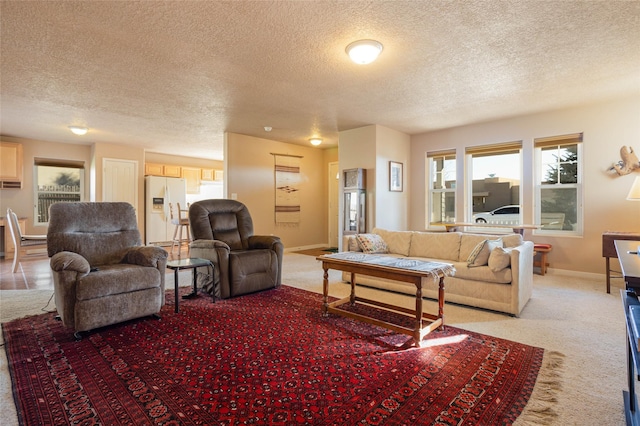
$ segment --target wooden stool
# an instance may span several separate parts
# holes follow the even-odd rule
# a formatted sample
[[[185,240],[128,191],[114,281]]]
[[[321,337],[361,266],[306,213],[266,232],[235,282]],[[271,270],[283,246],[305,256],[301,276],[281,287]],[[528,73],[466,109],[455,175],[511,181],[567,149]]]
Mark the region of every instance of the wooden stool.
[[[534,244],[534,260],[533,267],[540,267],[540,274],[544,276],[547,268],[549,264],[547,260],[547,255],[552,249],[552,244]],[[538,261],[535,260],[535,256],[540,253],[540,260]]]

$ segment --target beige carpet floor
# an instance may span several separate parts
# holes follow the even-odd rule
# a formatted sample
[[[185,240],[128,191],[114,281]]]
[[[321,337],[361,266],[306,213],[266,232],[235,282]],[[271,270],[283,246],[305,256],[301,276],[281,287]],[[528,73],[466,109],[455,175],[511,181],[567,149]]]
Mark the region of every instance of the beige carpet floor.
[[[622,392],[626,387],[626,357],[624,316],[618,288],[614,287],[610,295],[605,292],[604,277],[586,278],[556,274],[552,271],[545,276],[535,275],[533,296],[519,318],[451,304],[445,305],[445,322],[457,327],[544,348],[549,351],[563,354],[557,379],[561,387],[552,402],[555,417],[541,417],[537,423],[556,425],[625,425]],[[52,302],[47,303],[53,292],[38,290],[0,290],[0,322],[55,309]],[[283,284],[316,292],[322,292],[322,269],[313,256],[288,252],[283,265]],[[0,409],[3,425],[17,425],[4,346],[0,354]],[[408,296],[364,288],[358,292],[365,296],[413,308],[414,299]],[[344,298],[349,292],[349,285],[340,282],[340,272],[330,271],[330,295]],[[167,288],[173,287],[173,272],[167,275]],[[546,385],[540,377],[535,391],[544,390]],[[425,309],[436,309],[436,302],[425,301]],[[531,424],[523,414],[516,424],[521,425]],[[180,282],[189,285],[191,276],[181,276]]]

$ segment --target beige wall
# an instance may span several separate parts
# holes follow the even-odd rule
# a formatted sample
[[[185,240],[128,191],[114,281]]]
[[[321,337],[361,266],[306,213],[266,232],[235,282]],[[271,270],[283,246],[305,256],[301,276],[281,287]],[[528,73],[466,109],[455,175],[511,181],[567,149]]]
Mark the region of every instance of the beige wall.
[[[102,201],[102,163],[104,158],[136,161],[138,165],[138,225],[144,239],[144,161],[183,166],[222,169],[224,164],[220,161],[152,153],[146,153],[141,149],[133,148],[126,145],[101,143],[73,144],[50,142],[20,138],[2,136],[3,141],[22,143],[23,147],[23,161],[24,167],[22,189],[6,189],[0,190],[0,216],[5,216],[7,206],[13,209],[19,217],[27,217],[25,233],[36,234],[45,234],[48,229],[44,226],[34,227],[34,213],[33,166],[35,157],[65,160],[80,161],[85,164],[85,180],[84,184],[85,200],[90,201]]]
[[[80,161],[85,164],[85,180],[84,184],[85,198],[88,199],[90,191],[90,176],[89,169],[91,162],[91,145],[82,145],[68,144],[2,136],[2,140],[5,141],[21,143],[23,147],[23,177],[21,189],[0,189],[0,216],[5,216],[7,207],[12,209],[18,216],[26,218],[26,230],[22,231],[29,234],[45,234],[48,229],[44,226],[34,227],[34,173],[33,166],[35,157],[65,160]]]
[[[377,124],[363,127],[340,132],[339,147],[340,168],[341,172],[346,169],[363,168],[367,171],[366,192],[367,202],[366,227],[369,232],[376,227],[395,230],[406,230],[408,225],[408,203],[410,187],[408,177],[410,166],[410,136]],[[404,166],[404,192],[389,192],[389,161],[401,162]],[[340,207],[341,214],[340,219],[342,222],[342,196]]]
[[[551,243],[554,249],[549,255],[551,268],[603,274],[605,262],[602,256],[602,233],[608,230],[617,231],[640,232],[640,203],[625,200],[635,176],[640,176],[640,171],[623,177],[606,171],[612,164],[620,159],[619,149],[624,145],[631,146],[640,153],[640,95],[583,107],[541,113],[411,136],[411,176],[410,229],[425,229],[425,160],[426,152],[456,147],[457,151],[457,177],[459,182],[464,182],[464,148],[468,146],[522,140],[523,144],[523,214],[525,223],[533,223],[533,197],[533,142],[535,138],[583,132],[583,173],[584,233],[582,237],[561,237],[537,236],[528,232],[525,237],[535,242]],[[464,185],[458,185],[457,200],[458,220],[465,208]]]
[[[236,196],[237,200],[247,205],[252,216],[255,235],[275,235],[281,238],[285,246],[285,250],[326,245],[328,240],[327,220],[328,162],[336,160],[334,152],[325,153],[323,149],[308,147],[232,133],[227,133],[225,146],[226,172],[225,180],[228,198]],[[300,188],[301,220],[299,224],[276,224],[274,210],[275,203],[274,160],[272,153],[302,156],[301,163],[301,176],[302,182]]]
[[[203,168],[212,168],[218,170],[223,170],[224,165],[222,161],[201,158],[187,157],[176,155],[171,155],[158,153],[146,152],[145,157],[145,162],[154,163],[173,165],[178,165],[186,167]]]

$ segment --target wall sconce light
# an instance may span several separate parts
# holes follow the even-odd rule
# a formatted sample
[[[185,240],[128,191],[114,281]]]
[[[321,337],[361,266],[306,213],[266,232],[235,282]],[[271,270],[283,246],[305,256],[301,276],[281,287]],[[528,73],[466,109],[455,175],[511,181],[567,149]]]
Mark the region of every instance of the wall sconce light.
[[[346,51],[352,61],[358,64],[368,64],[376,60],[377,58],[383,50],[383,46],[380,42],[373,40],[360,40],[349,44],[346,48]]]
[[[636,177],[628,194],[627,199],[627,200],[636,201],[640,201],[640,177]]]
[[[317,146],[321,144],[322,143],[322,139],[320,138],[312,138],[308,140],[313,146]]]
[[[74,126],[69,126],[70,131],[75,134],[78,135],[84,135],[88,132],[88,128],[84,127]]]

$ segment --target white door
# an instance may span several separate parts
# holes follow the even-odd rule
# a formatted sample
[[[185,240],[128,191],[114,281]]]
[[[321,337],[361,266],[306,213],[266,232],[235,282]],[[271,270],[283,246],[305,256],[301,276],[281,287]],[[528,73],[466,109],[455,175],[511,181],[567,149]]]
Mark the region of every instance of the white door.
[[[330,247],[339,247],[339,162],[333,162],[329,164],[328,188],[329,188],[328,194],[329,198],[328,203],[329,208],[328,217],[328,227],[329,234],[328,239]]]
[[[108,158],[103,158],[103,184],[102,199],[106,202],[127,202],[131,204],[137,212],[138,189],[137,178],[138,162],[131,160],[124,160]]]

